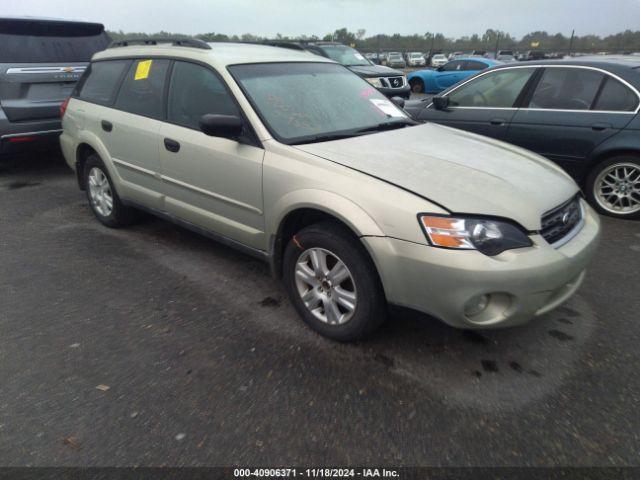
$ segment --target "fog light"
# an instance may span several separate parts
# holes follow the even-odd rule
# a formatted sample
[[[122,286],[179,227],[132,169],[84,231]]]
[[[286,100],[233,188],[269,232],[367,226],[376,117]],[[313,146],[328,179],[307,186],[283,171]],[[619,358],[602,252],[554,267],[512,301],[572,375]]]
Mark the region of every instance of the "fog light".
[[[467,317],[472,317],[480,313],[488,306],[489,302],[489,296],[485,294],[471,298],[466,304],[465,303],[464,312]]]

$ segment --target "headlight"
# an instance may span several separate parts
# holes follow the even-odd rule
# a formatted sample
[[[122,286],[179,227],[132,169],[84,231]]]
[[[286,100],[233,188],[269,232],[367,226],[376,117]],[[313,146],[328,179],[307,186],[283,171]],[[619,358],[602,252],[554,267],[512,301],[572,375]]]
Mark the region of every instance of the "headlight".
[[[454,249],[474,249],[489,256],[497,255],[507,250],[532,246],[531,240],[521,228],[508,222],[494,219],[434,216],[420,215],[419,220],[429,241],[433,246]]]
[[[377,88],[382,88],[383,86],[381,82],[380,78],[365,78],[365,80],[373,86]]]

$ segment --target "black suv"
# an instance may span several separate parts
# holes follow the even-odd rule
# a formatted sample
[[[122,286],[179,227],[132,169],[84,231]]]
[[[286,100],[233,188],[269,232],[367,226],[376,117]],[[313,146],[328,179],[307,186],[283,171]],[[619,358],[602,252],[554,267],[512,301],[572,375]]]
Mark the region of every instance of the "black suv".
[[[318,41],[314,42],[296,41],[268,41],[263,43],[274,46],[299,50],[305,50],[324,57],[329,58],[345,66],[368,82],[388,97],[399,97],[407,99],[410,97],[410,87],[403,72],[384,66],[374,64],[355,49],[336,42],[324,42]]]
[[[32,150],[57,146],[61,131],[60,116],[60,105],[70,94],[94,53],[106,48],[110,41],[102,24],[28,18],[0,18],[0,160],[12,154]]]

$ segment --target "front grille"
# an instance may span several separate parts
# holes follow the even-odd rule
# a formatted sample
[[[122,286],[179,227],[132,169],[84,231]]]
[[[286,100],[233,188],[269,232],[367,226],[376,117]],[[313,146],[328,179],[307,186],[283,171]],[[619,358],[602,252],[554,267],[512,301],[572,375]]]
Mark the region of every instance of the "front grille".
[[[583,213],[580,204],[580,197],[576,196],[567,202],[544,214],[541,221],[542,227],[540,232],[543,237],[550,244],[557,247],[567,242],[577,234],[580,229],[583,222]]]
[[[385,79],[388,84],[390,88],[400,88],[404,86],[404,79],[401,75],[396,77],[386,77]]]

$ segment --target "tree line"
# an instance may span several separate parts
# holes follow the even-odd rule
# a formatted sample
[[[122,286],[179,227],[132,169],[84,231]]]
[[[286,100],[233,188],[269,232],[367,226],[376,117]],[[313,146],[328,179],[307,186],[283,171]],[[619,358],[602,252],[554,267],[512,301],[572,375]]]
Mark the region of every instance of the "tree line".
[[[404,51],[441,51],[445,52],[478,50],[493,51],[499,49],[508,49],[522,51],[535,49],[550,52],[632,52],[640,52],[640,31],[629,30],[604,37],[593,35],[566,35],[562,33],[550,34],[545,31],[537,31],[529,33],[518,39],[505,32],[494,29],[487,29],[484,34],[477,34],[455,38],[447,37],[441,33],[427,32],[421,35],[380,34],[366,37],[366,30],[362,29],[352,32],[344,27],[322,37],[301,35],[296,37],[285,36],[278,34],[273,39],[247,33],[240,35],[228,35],[214,32],[192,35],[176,34],[162,31],[153,34],[141,33],[126,33],[121,30],[107,32],[113,40],[121,40],[125,38],[148,38],[189,37],[196,38],[209,42],[260,42],[266,40],[312,40],[334,41],[353,46],[364,52],[387,51],[391,50]]]

